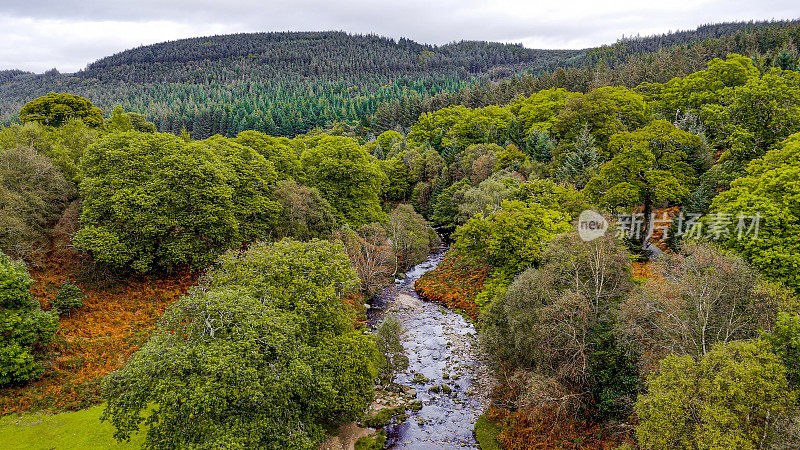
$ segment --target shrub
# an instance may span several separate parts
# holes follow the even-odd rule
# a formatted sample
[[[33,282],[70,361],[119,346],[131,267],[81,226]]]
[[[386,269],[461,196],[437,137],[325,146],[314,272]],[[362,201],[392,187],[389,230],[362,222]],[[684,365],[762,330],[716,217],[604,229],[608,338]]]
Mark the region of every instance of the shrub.
[[[61,285],[57,294],[52,304],[53,308],[57,310],[59,314],[70,313],[73,309],[80,308],[83,306],[84,295],[81,289],[76,285],[70,282],[66,282]]]
[[[485,413],[479,417],[475,424],[474,431],[475,437],[481,449],[486,450],[500,450],[501,448],[497,438],[503,428],[491,421]]]
[[[402,344],[402,337],[403,333],[402,324],[392,317],[388,317],[377,331],[375,338],[378,350],[382,356],[380,371],[380,377],[384,383],[388,383],[392,382],[397,373],[401,372],[407,369],[409,364],[409,359],[405,353],[405,349]]]
[[[49,229],[60,216],[63,210],[75,195],[74,187],[51,162],[49,158],[29,148],[18,147],[7,150],[0,150],[0,249],[16,256],[25,256],[30,252],[46,245]]]
[[[427,258],[431,248],[438,244],[435,240],[431,241],[432,236],[437,233],[430,234],[431,230],[423,216],[417,213],[411,205],[405,204],[400,204],[388,214],[388,221],[385,226],[386,231],[398,260],[398,271],[404,272],[413,266],[422,262]]]
[[[34,355],[36,347],[51,340],[58,326],[58,320],[56,314],[43,312],[38,302],[30,295],[30,288],[33,283],[23,262],[16,262],[0,251],[0,386],[20,383],[37,378],[44,373],[44,369]]]
[[[381,450],[385,447],[387,439],[384,430],[380,430],[373,436],[375,437],[365,436],[360,438],[355,442],[354,447],[355,450]]]

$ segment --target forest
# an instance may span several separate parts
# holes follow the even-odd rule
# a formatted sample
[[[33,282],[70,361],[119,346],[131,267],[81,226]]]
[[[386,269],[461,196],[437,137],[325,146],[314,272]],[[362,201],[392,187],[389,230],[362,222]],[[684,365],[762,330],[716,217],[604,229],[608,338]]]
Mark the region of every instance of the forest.
[[[341,33],[276,33],[191,39],[143,47],[102,59],[76,75],[7,73],[2,77],[5,124],[0,133],[0,447],[23,448],[33,429],[24,420],[74,420],[68,432],[32,431],[64,446],[152,448],[319,448],[351,424],[362,431],[353,448],[378,449],[391,444],[393,427],[437,428],[419,414],[440,398],[462,399],[455,368],[432,382],[430,374],[407,372],[414,359],[402,320],[389,316],[373,321],[381,300],[439,254],[436,267],[411,280],[413,291],[442,310],[463,315],[492,382],[473,435],[482,449],[788,449],[800,447],[800,122],[799,25],[795,22],[719,24],[672,35],[620,40],[616,45],[584,51],[534,51],[511,45],[465,42],[437,47]],[[604,223],[604,233],[586,238],[585,217]],[[308,62],[304,44],[330,57]],[[218,114],[208,129],[196,114]],[[277,61],[286,72],[268,71]]]
[[[743,54],[767,66],[785,64],[797,59],[796,49],[800,40],[796,21],[779,22],[743,22],[706,25],[695,30],[653,36],[621,39],[617,44],[582,50],[535,50],[516,45],[471,41],[432,46],[405,39],[394,40],[372,35],[350,35],[340,32],[235,34],[180,40],[136,48],[95,61],[75,74],[59,74],[56,70],[37,75],[20,71],[0,71],[0,123],[9,124],[27,101],[50,92],[68,92],[85,97],[108,112],[119,103],[125,110],[141,112],[163,132],[177,133],[185,127],[196,140],[219,134],[232,137],[244,130],[258,130],[271,135],[291,137],[318,127],[331,128],[336,121],[375,136],[385,130],[410,127],[420,114],[457,103],[472,107],[505,103],[518,96],[525,96],[553,86],[581,92],[606,84],[623,84],[631,88],[644,81],[663,81],[700,70],[707,61],[731,53]]]

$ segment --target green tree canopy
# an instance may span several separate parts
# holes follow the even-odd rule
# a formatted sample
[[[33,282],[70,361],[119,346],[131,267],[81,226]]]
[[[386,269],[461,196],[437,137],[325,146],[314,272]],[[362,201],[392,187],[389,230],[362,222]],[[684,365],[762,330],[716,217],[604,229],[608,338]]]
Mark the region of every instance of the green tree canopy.
[[[733,223],[720,240],[720,244],[740,254],[770,278],[783,283],[800,293],[800,185],[797,181],[800,177],[800,134],[795,134],[783,142],[779,147],[752,161],[747,168],[747,175],[732,182],[732,189],[722,193],[713,200],[711,208],[713,212],[724,215]],[[742,234],[736,230],[739,214],[748,217],[760,216],[758,236],[754,236],[754,230],[748,234],[748,229],[753,224],[752,219],[744,219]]]
[[[341,296],[357,287],[359,282],[341,245],[315,240],[306,243],[284,240],[274,244],[257,244],[244,252],[229,252],[205,277],[201,285],[172,305],[147,343],[121,369],[108,375],[102,390],[108,403],[103,417],[117,427],[116,437],[124,439],[143,424],[148,424],[146,443],[147,448],[224,448],[316,449],[329,428],[357,418],[372,401],[372,384],[379,358],[373,338],[354,329]]]
[[[600,167],[599,174],[589,181],[585,189],[589,197],[599,205],[612,208],[620,206],[633,207],[644,203],[644,214],[648,219],[654,204],[668,201],[679,202],[688,196],[695,181],[695,171],[688,162],[690,152],[698,153],[702,143],[699,137],[676,128],[670,123],[662,120],[658,120],[637,131],[620,133],[611,137],[608,147],[611,159]],[[649,230],[644,230],[645,238]]]
[[[221,138],[213,138],[207,141],[187,143],[171,134],[150,134],[130,132],[109,135],[86,151],[81,167],[84,177],[79,187],[83,198],[81,218],[82,227],[74,239],[76,246],[91,253],[97,260],[118,268],[131,268],[139,272],[147,272],[154,268],[171,269],[182,266],[203,267],[223,251],[248,241],[266,237],[279,211],[279,205],[270,199],[270,187],[276,177],[272,164],[253,150]]]
[[[698,361],[689,356],[669,356],[662,360],[658,374],[648,379],[648,392],[639,398],[635,408],[641,421],[635,432],[640,446],[645,449],[683,448],[688,449],[747,449],[770,448],[770,444],[787,443],[780,433],[780,426],[796,412],[795,405],[796,394],[788,388],[785,369],[777,356],[769,351],[769,345],[762,341],[735,341],[717,346]],[[790,447],[799,444],[795,441]]]
[[[453,248],[474,259],[485,261],[496,269],[519,273],[532,265],[537,264],[549,240],[554,236],[571,230],[569,213],[556,209],[550,209],[534,202],[525,202],[517,200],[504,200],[497,211],[487,214],[479,213],[455,231]]]
[[[44,125],[57,127],[62,125],[71,119],[79,119],[92,127],[99,127],[103,125],[102,111],[96,107],[87,99],[76,95],[64,93],[49,93],[48,95],[32,100],[24,105],[19,114],[21,123],[36,122]]]
[[[377,160],[353,139],[342,137],[324,135],[311,139],[306,143],[312,146],[302,152],[301,158],[306,184],[316,188],[333,207],[338,223],[348,224],[355,228],[363,224],[374,222],[384,222],[386,215],[381,209],[379,197],[382,180],[385,176],[377,164]]]

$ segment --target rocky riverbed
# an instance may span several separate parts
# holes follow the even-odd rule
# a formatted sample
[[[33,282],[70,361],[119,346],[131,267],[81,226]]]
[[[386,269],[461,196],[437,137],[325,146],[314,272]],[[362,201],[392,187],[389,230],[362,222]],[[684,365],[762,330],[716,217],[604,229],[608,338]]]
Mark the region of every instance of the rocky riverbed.
[[[370,313],[370,324],[376,328],[386,316],[392,316],[402,323],[404,331],[403,341],[410,363],[407,371],[398,375],[395,381],[417,395],[422,404],[420,411],[410,411],[404,422],[395,421],[386,429],[389,448],[429,449],[478,448],[472,433],[476,420],[488,406],[488,394],[491,388],[489,373],[479,354],[475,326],[462,316],[439,305],[422,300],[413,289],[414,282],[426,272],[435,268],[442,258],[442,252],[430,256],[427,261],[413,268],[390,289],[386,291]]]

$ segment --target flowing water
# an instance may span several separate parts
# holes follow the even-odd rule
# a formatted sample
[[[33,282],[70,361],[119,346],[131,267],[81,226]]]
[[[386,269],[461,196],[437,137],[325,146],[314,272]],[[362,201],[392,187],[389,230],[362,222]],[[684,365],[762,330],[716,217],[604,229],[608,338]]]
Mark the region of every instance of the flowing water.
[[[398,375],[395,381],[401,385],[408,386],[417,391],[417,399],[423,401],[423,408],[418,412],[408,411],[409,417],[404,423],[390,425],[386,432],[391,449],[433,449],[478,448],[472,433],[476,421],[488,404],[489,379],[488,372],[479,355],[474,325],[460,315],[437,304],[422,300],[414,290],[414,282],[425,273],[435,268],[444,255],[442,251],[430,256],[425,262],[414,267],[406,273],[404,279],[396,281],[394,286],[386,291],[370,312],[370,324],[375,327],[387,316],[393,316],[402,324],[404,330],[403,343],[410,361],[408,370]],[[447,385],[452,392],[448,393],[428,391],[432,387]],[[421,378],[416,374],[421,374],[428,380],[423,383],[415,382],[415,378]]]

